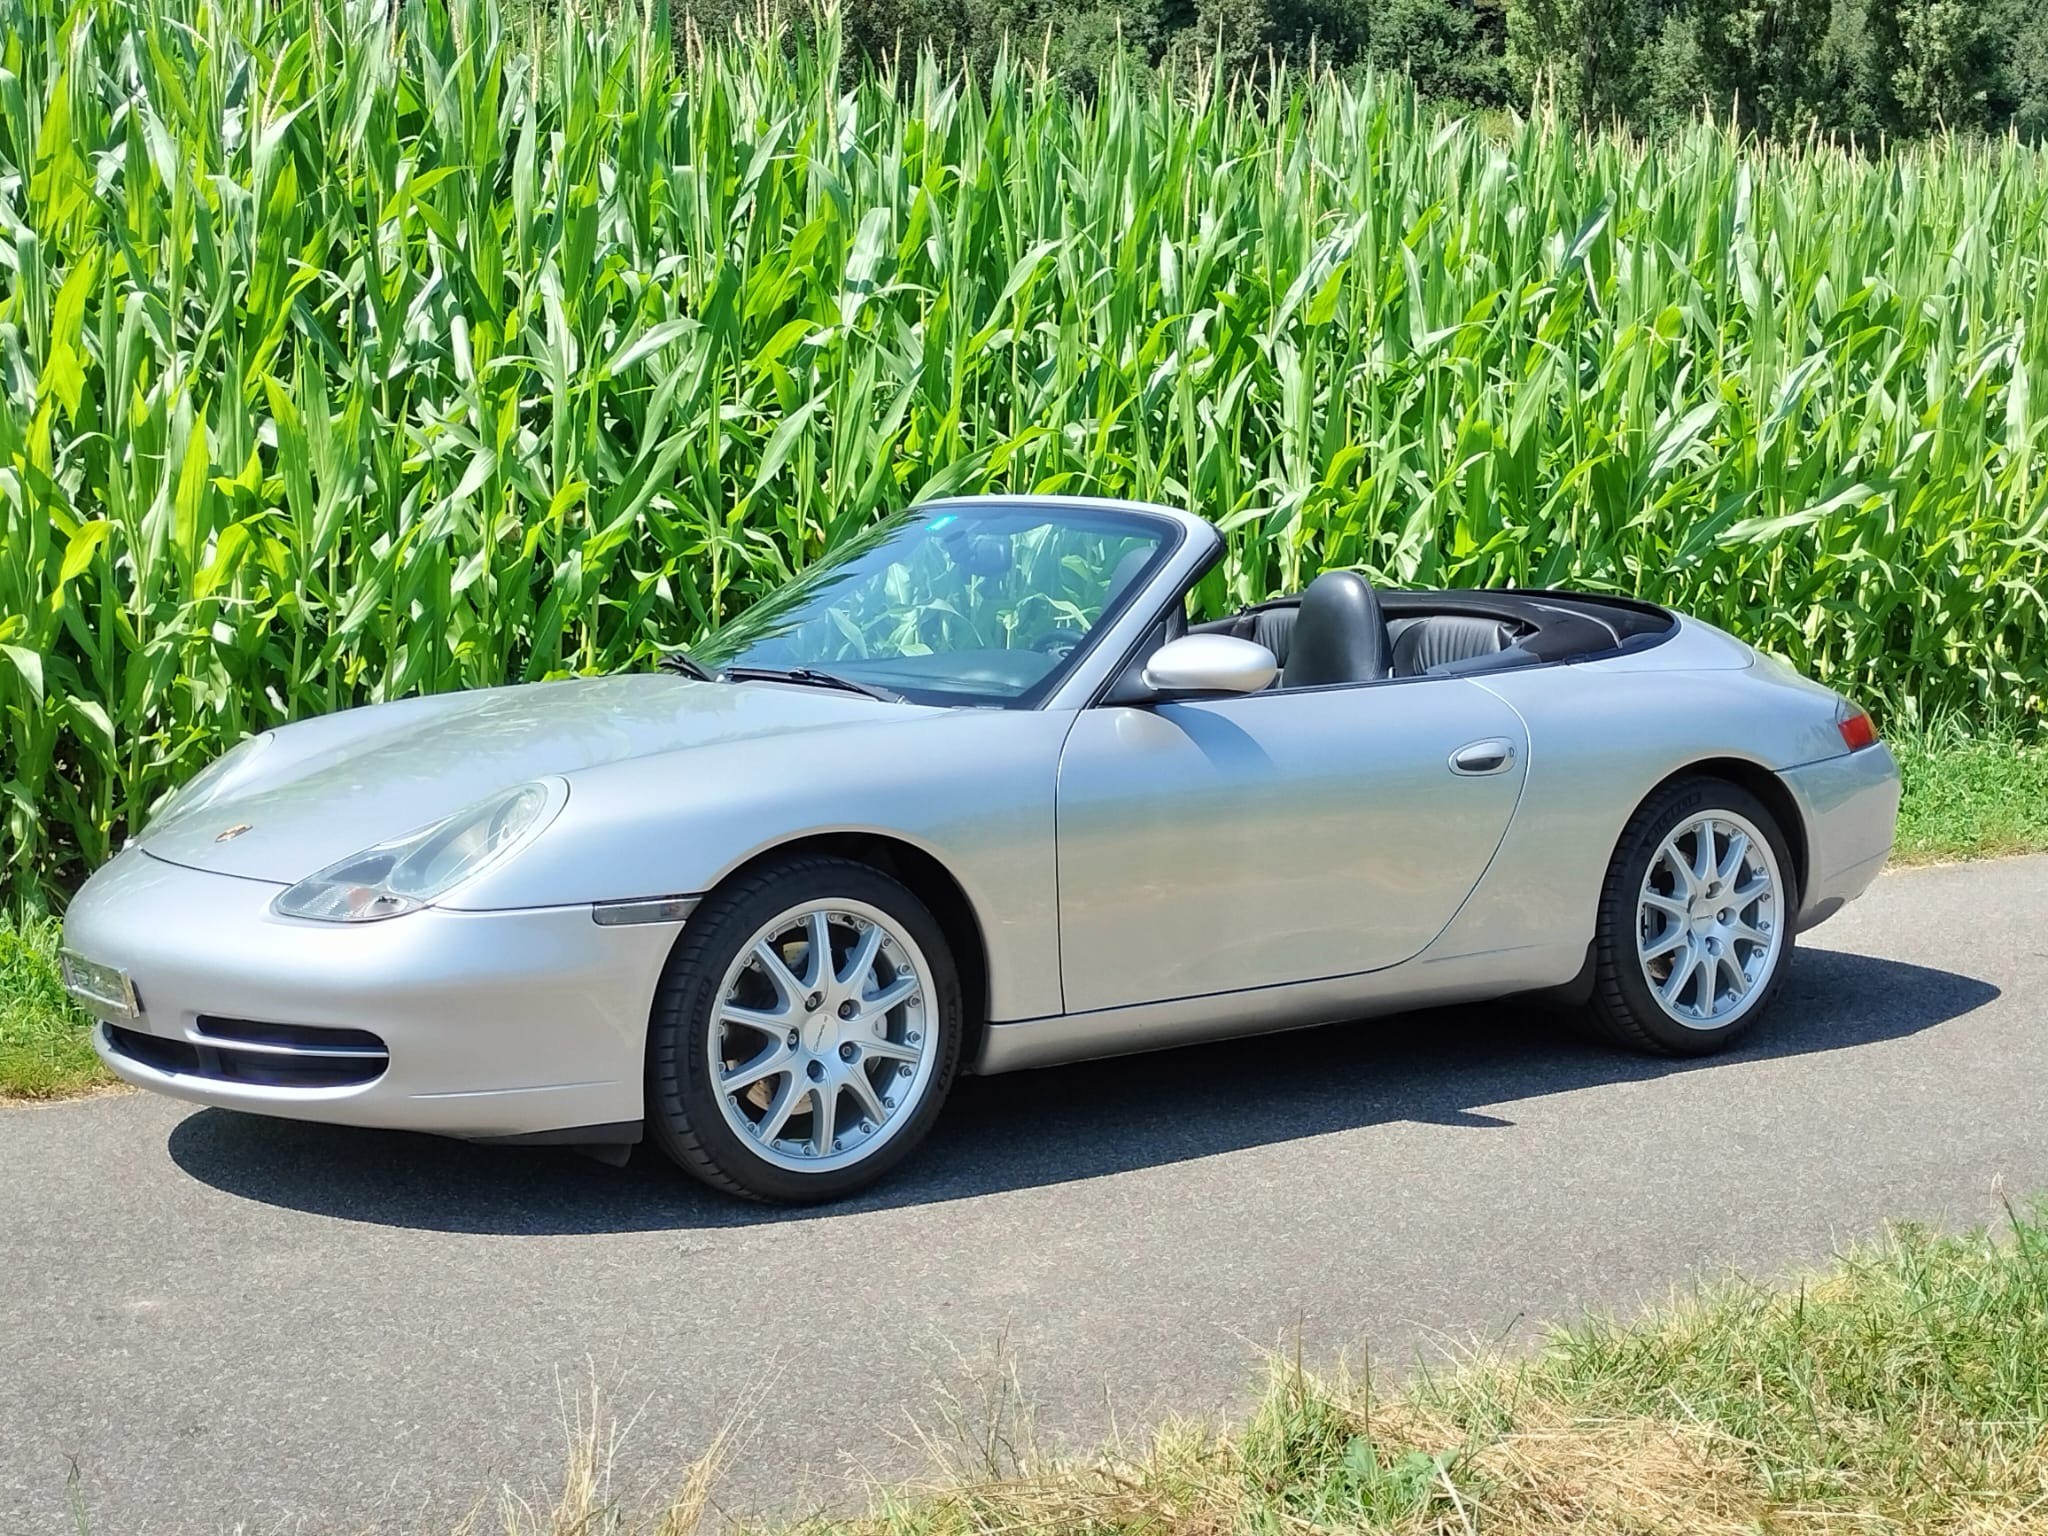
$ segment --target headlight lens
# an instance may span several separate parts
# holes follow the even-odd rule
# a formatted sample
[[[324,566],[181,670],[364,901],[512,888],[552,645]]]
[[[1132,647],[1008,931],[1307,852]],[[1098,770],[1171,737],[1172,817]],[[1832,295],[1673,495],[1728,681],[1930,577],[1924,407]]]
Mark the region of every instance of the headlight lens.
[[[215,760],[174,792],[147,825],[150,830],[166,825],[175,818],[181,818],[215,801],[271,743],[274,733],[267,731],[245,739]]]
[[[279,915],[337,922],[366,922],[393,918],[419,909],[497,860],[537,826],[553,799],[544,783],[529,783],[493,797],[403,837],[365,849],[306,878],[280,895],[271,905]]]

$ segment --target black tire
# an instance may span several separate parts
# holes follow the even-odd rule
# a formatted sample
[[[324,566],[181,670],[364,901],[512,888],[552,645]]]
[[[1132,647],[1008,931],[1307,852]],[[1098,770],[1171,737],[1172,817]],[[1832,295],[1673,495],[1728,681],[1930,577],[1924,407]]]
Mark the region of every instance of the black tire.
[[[1600,1038],[1631,1049],[1669,1056],[1700,1056],[1722,1050],[1746,1032],[1769,1008],[1789,966],[1794,948],[1793,918],[1798,906],[1797,873],[1782,828],[1764,803],[1738,785],[1704,774],[1673,781],[1653,794],[1627,823],[1610,863],[1597,914],[1592,995],[1584,1011],[1585,1022]],[[1757,981],[1738,1012],[1724,1024],[1685,1023],[1674,1017],[1655,994],[1639,949],[1642,892],[1651,866],[1666,839],[1702,817],[1716,814],[1739,818],[1763,835],[1777,874],[1774,920],[1778,938],[1768,974]]]
[[[939,924],[919,898],[900,882],[867,865],[836,856],[801,856],[764,867],[715,892],[693,913],[674,947],[658,986],[650,1019],[644,1112],[649,1136],[678,1165],[718,1190],[759,1201],[795,1204],[840,1198],[881,1178],[913,1151],[935,1121],[959,1066],[964,1015],[957,969]],[[721,1108],[711,1044],[711,1022],[725,976],[757,932],[787,911],[805,904],[863,903],[885,915],[911,939],[924,960],[924,1048],[933,1058],[921,1098],[870,1154],[847,1166],[816,1172],[796,1171],[769,1160],[759,1143],[735,1130]]]

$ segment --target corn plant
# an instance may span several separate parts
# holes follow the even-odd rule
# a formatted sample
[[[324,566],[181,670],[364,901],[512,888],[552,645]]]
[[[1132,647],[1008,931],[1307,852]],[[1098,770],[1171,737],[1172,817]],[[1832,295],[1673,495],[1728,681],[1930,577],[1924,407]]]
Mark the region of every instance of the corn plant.
[[[843,69],[829,21],[814,40],[677,37],[659,9],[505,11],[479,0],[0,0],[0,787],[10,898],[55,903],[168,789],[234,738],[282,720],[409,693],[633,666],[718,624],[830,546],[913,498],[984,489],[1084,492],[1173,501],[1216,520],[1231,550],[1200,599],[1223,609],[1344,564],[1397,584],[1571,584],[1671,601],[1903,715],[2048,710],[2048,481],[2041,427],[2048,380],[2048,163],[2015,142],[1940,141],[1867,160],[1824,144],[1765,150],[1707,124],[1660,143],[1434,118],[1397,81],[1279,75],[1254,94],[1212,77],[1110,72],[1093,100],[1069,96],[1021,57],[971,80],[926,57],[878,72]]]

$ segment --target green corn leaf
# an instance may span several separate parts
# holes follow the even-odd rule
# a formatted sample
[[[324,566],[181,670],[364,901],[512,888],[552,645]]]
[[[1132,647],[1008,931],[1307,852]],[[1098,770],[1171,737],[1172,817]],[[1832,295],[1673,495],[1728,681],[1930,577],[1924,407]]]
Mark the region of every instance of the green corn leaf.
[[[44,680],[43,659],[39,654],[24,647],[11,644],[0,644],[0,654],[6,657],[26,688],[33,702],[40,706],[44,698]]]

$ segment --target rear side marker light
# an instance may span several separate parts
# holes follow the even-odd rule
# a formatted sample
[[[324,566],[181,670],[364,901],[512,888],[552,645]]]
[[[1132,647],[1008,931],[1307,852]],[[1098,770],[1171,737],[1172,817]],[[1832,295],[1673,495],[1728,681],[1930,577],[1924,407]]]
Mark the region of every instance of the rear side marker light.
[[[1874,745],[1878,739],[1877,729],[1868,713],[1856,708],[1838,721],[1838,729],[1847,749],[1852,752]]]

